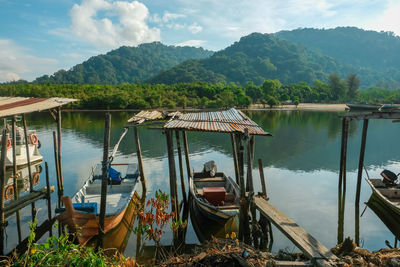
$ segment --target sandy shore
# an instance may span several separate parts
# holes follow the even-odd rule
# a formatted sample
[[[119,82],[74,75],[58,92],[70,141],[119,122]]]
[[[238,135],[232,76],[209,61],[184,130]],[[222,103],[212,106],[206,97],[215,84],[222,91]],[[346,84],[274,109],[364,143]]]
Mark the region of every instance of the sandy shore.
[[[282,110],[309,110],[330,111],[345,111],[346,105],[347,104],[330,104],[310,103],[300,103],[297,107],[294,105],[281,105],[271,108],[267,105],[258,104],[254,104],[250,105],[249,109],[255,110],[260,109]]]

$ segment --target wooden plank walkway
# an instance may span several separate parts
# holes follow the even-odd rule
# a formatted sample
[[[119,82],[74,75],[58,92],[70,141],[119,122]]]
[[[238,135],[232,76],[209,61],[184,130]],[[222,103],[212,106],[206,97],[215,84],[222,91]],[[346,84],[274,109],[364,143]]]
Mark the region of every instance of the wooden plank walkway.
[[[255,204],[258,210],[265,216],[284,234],[309,258],[315,262],[319,266],[335,266],[333,261],[338,259],[332,252],[308,233],[291,219],[284,214],[276,208],[263,198],[255,195],[254,200]]]

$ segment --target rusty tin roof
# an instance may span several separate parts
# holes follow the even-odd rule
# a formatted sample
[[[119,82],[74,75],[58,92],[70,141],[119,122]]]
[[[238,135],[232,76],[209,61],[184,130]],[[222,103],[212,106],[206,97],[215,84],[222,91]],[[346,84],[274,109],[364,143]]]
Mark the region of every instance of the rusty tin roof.
[[[256,135],[271,136],[271,134],[265,131],[258,125],[243,113],[239,110],[233,108],[225,111],[208,112],[188,113],[183,115],[176,119],[171,120],[164,125],[164,129],[177,129],[191,131],[223,132],[226,133],[244,133],[247,127],[249,135]]]

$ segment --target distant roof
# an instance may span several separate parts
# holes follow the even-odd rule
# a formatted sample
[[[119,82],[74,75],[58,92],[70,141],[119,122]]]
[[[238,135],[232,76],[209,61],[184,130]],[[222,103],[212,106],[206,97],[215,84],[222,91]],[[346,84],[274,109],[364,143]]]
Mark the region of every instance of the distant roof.
[[[147,120],[158,120],[163,119],[163,115],[162,112],[156,110],[150,111],[143,110],[141,111],[128,120],[128,124],[129,123],[139,124]]]
[[[226,133],[244,133],[247,127],[249,135],[258,135],[271,136],[271,134],[265,131],[258,125],[239,110],[233,108],[225,111],[208,112],[188,113],[183,115],[176,119],[171,120],[163,126],[166,129],[178,129],[192,131],[223,132]]]
[[[75,99],[63,98],[39,98],[17,97],[0,97],[0,117],[4,117],[41,111],[58,107],[78,100]]]

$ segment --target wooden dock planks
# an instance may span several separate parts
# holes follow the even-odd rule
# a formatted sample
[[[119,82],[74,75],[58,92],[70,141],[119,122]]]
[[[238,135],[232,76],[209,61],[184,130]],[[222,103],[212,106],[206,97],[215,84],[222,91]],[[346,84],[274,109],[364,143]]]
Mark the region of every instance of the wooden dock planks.
[[[334,265],[329,261],[338,259],[332,252],[321,243],[308,233],[291,219],[284,214],[272,205],[267,201],[261,197],[255,195],[254,200],[255,204],[258,210],[264,215],[284,234],[308,257],[313,260],[315,260],[316,266],[332,266]]]

